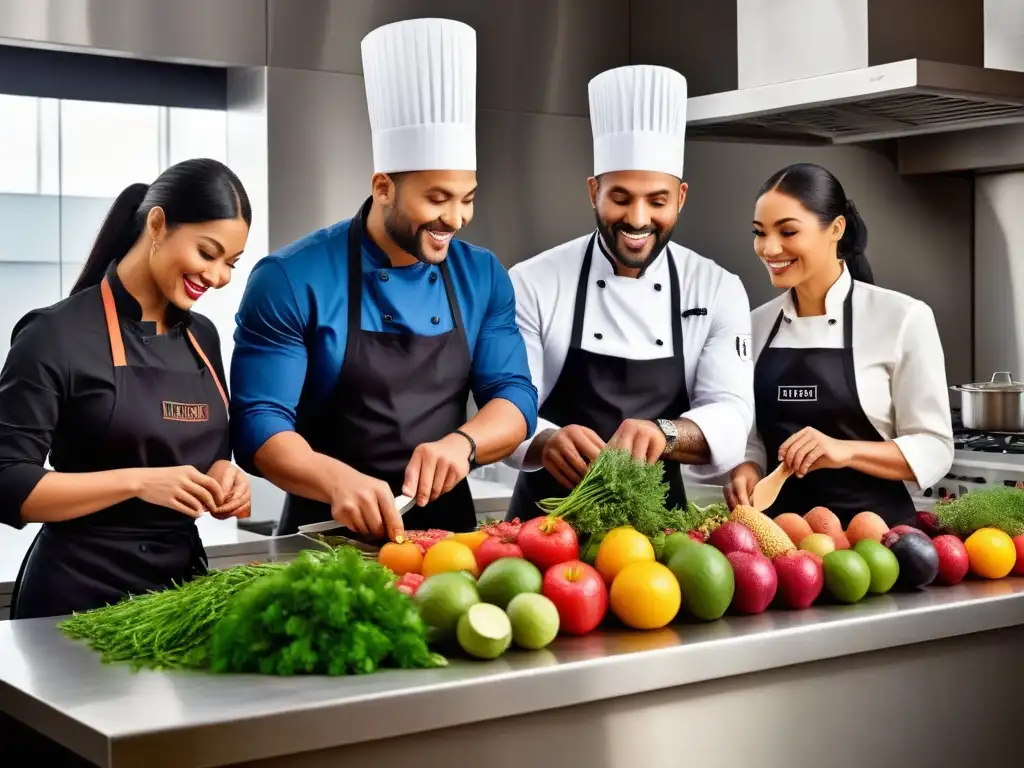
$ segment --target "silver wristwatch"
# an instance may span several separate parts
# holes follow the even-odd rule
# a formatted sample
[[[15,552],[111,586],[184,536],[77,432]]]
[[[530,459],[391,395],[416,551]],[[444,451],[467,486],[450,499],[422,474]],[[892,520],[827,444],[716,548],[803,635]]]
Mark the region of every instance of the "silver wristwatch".
[[[678,440],[678,432],[676,426],[671,420],[661,419],[657,419],[655,422],[666,438],[666,445],[662,455],[667,455],[673,451]]]

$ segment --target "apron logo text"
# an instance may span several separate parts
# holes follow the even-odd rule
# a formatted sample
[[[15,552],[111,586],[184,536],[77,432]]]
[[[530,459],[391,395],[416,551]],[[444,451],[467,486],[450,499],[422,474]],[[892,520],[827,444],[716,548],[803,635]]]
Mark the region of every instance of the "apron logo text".
[[[206,404],[190,404],[162,401],[162,414],[164,420],[184,422],[205,422],[209,420],[209,406]]]
[[[809,386],[778,386],[778,402],[817,402],[818,398],[817,385]]]

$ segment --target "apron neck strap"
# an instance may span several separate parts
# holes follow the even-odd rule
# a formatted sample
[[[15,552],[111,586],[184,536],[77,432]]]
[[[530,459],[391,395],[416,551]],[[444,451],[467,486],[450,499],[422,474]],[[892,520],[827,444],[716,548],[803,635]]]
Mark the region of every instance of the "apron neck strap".
[[[590,271],[593,259],[593,252],[599,234],[595,231],[588,243],[580,270],[576,293],[570,342],[570,348],[580,348],[581,346]],[[668,261],[670,290],[670,300],[673,340],[673,354],[680,355],[683,351],[683,341],[680,282],[677,270],[669,247],[666,243],[664,254]]]
[[[366,228],[366,222],[372,203],[372,197],[368,197],[351,221],[347,238],[348,254],[348,325],[350,339],[352,329],[360,330],[362,323],[362,297],[363,293],[362,276],[362,241]],[[463,322],[446,259],[436,266],[440,271],[452,317],[453,328],[464,335]]]
[[[114,368],[127,366],[126,355],[114,297],[108,279],[104,277],[100,285],[103,307],[111,350]],[[228,406],[228,398],[221,382],[210,362],[192,332],[188,330],[186,335],[188,340],[209,372],[226,407]]]

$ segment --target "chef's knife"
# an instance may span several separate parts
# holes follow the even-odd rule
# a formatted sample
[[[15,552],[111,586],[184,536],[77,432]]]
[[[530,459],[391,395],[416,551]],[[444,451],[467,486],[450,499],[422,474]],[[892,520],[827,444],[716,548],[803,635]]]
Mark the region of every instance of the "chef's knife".
[[[298,531],[303,534],[320,533],[345,527],[333,520],[323,522],[304,525],[298,527]],[[404,516],[415,504],[415,499],[402,495],[395,498],[395,504],[400,514]]]

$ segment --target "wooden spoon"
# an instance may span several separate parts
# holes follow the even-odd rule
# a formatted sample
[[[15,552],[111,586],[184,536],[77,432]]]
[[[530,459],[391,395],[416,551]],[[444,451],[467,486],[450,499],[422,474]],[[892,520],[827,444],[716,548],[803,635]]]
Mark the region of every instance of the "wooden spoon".
[[[754,488],[751,495],[751,506],[758,511],[763,512],[771,506],[777,498],[786,479],[793,474],[791,469],[781,462],[776,469],[757,483]]]

